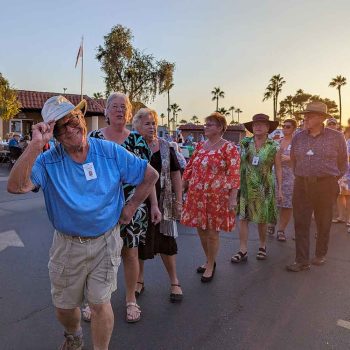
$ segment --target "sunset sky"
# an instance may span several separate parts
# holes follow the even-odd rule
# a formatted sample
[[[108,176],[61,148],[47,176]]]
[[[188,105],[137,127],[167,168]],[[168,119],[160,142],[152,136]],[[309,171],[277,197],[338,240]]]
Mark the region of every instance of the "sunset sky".
[[[204,0],[152,1],[98,1],[84,0],[51,2],[46,0],[18,0],[6,1],[0,0],[0,36],[1,48],[0,71],[15,88],[63,93],[63,88],[67,88],[67,93],[80,93],[80,70],[73,67],[82,34],[85,40],[84,54],[85,72],[84,93],[91,95],[95,92],[104,92],[103,73],[95,57],[97,45],[103,44],[103,36],[109,32],[114,25],[121,24],[130,28],[133,32],[135,47],[177,64],[174,79],[175,86],[171,94],[172,103],[176,102],[183,109],[178,118],[189,120],[194,114],[202,118],[216,109],[209,92],[218,85],[225,93],[225,98],[219,102],[221,107],[235,106],[243,110],[241,121],[248,121],[254,113],[263,112],[272,116],[272,101],[262,102],[263,92],[273,74],[281,74],[287,82],[283,87],[282,98],[301,88],[307,92],[338,101],[337,89],[327,87],[331,79],[337,75],[344,75],[348,80],[348,85],[342,88],[344,121],[350,117],[350,4],[349,0],[270,0],[238,1],[232,0],[210,1]],[[166,113],[167,99],[164,95],[159,97],[150,105],[160,113]]]

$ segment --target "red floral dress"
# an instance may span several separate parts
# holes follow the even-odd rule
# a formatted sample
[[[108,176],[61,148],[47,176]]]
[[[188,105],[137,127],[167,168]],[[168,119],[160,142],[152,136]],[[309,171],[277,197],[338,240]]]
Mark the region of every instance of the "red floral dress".
[[[240,164],[240,159],[238,151],[235,145],[229,142],[225,142],[221,148],[213,151],[208,151],[203,148],[203,143],[199,143],[186,168],[182,179],[189,182],[187,197],[185,201],[181,219],[182,224],[193,227],[198,227],[202,229],[214,229],[217,231],[232,231],[235,223],[235,213],[229,210],[229,191],[232,189],[238,189],[240,184],[240,178],[239,174]]]

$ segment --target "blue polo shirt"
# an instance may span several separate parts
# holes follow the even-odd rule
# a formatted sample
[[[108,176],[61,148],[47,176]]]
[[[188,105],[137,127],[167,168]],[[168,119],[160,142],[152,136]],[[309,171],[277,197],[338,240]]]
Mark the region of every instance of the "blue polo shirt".
[[[147,162],[135,156],[120,146],[112,142],[93,138],[88,138],[89,150],[84,164],[75,162],[65,151],[61,144],[38,156],[32,169],[31,180],[36,187],[43,190],[48,216],[55,229],[66,234],[76,236],[98,236],[115,226],[119,219],[124,203],[124,198],[122,184],[127,183],[133,185],[139,185],[143,180]],[[91,173],[91,163],[94,165]]]

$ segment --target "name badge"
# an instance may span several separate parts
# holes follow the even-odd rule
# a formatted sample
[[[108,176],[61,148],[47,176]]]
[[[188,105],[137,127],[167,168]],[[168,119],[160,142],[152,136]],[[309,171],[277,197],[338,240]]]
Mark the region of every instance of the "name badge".
[[[310,149],[306,154],[306,155],[311,156],[315,155],[314,154],[314,152]]]
[[[83,163],[83,168],[85,175],[87,181],[92,180],[97,178],[96,172],[95,171],[94,166],[92,162],[84,164]]]
[[[287,150],[288,151],[292,150],[291,149],[291,145],[288,145]]]
[[[258,166],[259,160],[259,156],[254,156],[252,161],[252,165],[256,166],[257,164]]]

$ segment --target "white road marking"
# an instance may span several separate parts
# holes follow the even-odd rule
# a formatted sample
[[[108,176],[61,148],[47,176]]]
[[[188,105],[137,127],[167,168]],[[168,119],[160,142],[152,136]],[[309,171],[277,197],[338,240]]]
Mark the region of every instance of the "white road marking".
[[[339,319],[337,322],[338,327],[339,326],[350,330],[350,322],[343,320]]]
[[[7,248],[8,247],[24,247],[24,245],[22,241],[18,235],[15,230],[8,230],[10,231],[1,232],[0,235],[0,252]]]

